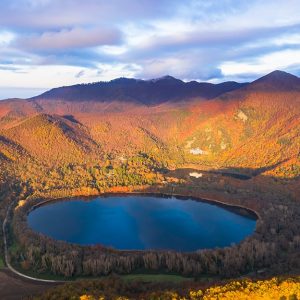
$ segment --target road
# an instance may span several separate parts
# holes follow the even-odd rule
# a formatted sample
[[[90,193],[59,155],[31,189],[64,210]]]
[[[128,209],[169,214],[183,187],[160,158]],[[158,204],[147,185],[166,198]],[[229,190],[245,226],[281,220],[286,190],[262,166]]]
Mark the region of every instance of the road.
[[[11,265],[10,260],[8,248],[8,244],[7,233],[6,229],[7,227],[9,215],[11,210],[15,203],[13,201],[9,206],[7,210],[5,218],[2,225],[3,236],[4,248],[4,255],[5,263],[7,267],[10,271],[16,275],[28,280],[31,280],[36,282],[47,283],[63,283],[67,281],[59,280],[50,280],[37,278],[26,275],[18,271]]]

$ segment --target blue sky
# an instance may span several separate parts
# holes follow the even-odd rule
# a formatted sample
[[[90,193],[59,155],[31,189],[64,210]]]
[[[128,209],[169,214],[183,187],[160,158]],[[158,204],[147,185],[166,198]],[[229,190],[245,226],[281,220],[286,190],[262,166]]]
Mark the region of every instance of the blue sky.
[[[217,82],[228,80],[249,81],[276,69],[284,70],[300,76],[300,0],[294,0],[168,0],[0,0],[0,98],[13,97],[28,97],[50,88],[58,86],[107,80],[119,77],[133,77],[145,79],[161,77],[167,74],[186,80],[193,80]]]

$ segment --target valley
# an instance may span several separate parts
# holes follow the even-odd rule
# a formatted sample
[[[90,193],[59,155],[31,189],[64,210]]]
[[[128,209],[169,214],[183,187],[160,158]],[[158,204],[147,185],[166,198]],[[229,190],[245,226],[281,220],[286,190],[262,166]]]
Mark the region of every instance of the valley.
[[[242,84],[227,82],[217,85],[182,81],[169,76],[149,81],[122,78],[106,82],[58,88],[29,99],[12,99],[0,101],[0,174],[1,198],[0,217],[3,222],[10,206],[7,225],[4,229],[8,237],[9,259],[14,268],[25,274],[38,278],[57,278],[65,280],[80,278],[141,273],[173,274],[195,278],[211,278],[202,285],[248,275],[254,278],[267,278],[289,274],[294,275],[299,273],[300,221],[300,78],[281,71],[275,71],[253,82]],[[107,194],[116,195],[121,193],[140,193],[191,197],[205,199],[227,206],[234,211],[245,214],[244,208],[257,213],[258,218],[254,232],[243,240],[227,246],[188,252],[155,250],[127,251],[101,245],[83,246],[56,240],[32,230],[28,225],[27,214],[34,207],[45,201],[56,199],[91,197]],[[2,238],[2,259],[4,262],[4,247]]]

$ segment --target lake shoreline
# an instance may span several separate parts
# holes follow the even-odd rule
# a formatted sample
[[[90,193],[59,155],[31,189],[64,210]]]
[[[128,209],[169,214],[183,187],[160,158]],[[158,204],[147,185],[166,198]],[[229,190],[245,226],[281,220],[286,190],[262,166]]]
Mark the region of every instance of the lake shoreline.
[[[136,192],[132,193],[104,193],[98,196],[88,197],[76,197],[56,199],[49,199],[31,206],[24,212],[27,217],[27,225],[34,231],[47,236],[55,240],[67,242],[71,244],[76,244],[82,246],[91,246],[99,244],[103,245],[104,247],[113,248],[118,251],[126,251],[124,252],[153,250],[156,251],[166,251],[193,252],[205,249],[210,249],[228,247],[232,243],[238,243],[254,233],[256,229],[256,215],[248,210],[240,207],[235,207],[209,201],[209,200],[191,196],[173,195],[162,193],[145,193]],[[208,232],[211,230],[205,226],[211,226],[211,220],[216,220],[212,222],[224,222],[228,213],[232,213],[231,218],[226,221],[230,224],[231,220],[235,220],[238,216],[246,220],[247,219],[255,222],[252,230],[238,239],[233,238],[230,243],[228,242],[223,242],[210,245],[210,243],[200,242],[199,246],[194,248],[189,249],[185,247],[174,246],[162,246],[152,245],[145,248],[138,245],[135,247],[131,248],[131,245],[123,246],[117,244],[120,243],[115,241],[110,244],[101,240],[81,241],[81,239],[69,239],[68,234],[64,236],[57,232],[52,234],[44,232],[42,228],[44,227],[43,222],[38,226],[31,223],[32,217],[29,217],[34,210],[48,205],[55,204],[52,209],[61,203],[66,203],[62,205],[65,207],[68,205],[69,209],[63,213],[67,219],[68,211],[72,210],[72,204],[69,202],[84,203],[91,203],[87,206],[82,206],[82,216],[86,216],[84,207],[89,207],[93,205],[92,202],[99,200],[99,203],[109,203],[111,197],[113,206],[114,200],[119,198],[122,199],[121,203],[127,207],[131,207],[131,201],[127,203],[126,201],[133,199],[142,201],[141,203],[149,203],[150,206],[155,208],[156,206],[154,199],[158,199],[159,203],[166,203],[163,205],[168,205],[166,201],[173,200],[175,201],[171,208],[176,207],[177,203],[182,203],[180,207],[181,214],[185,212],[185,207],[189,207],[192,205],[196,205],[192,211],[198,210],[197,215],[198,220],[205,220],[206,225],[202,224],[198,231],[200,235],[194,238],[193,240],[204,241],[199,232]],[[218,236],[218,232],[222,232],[222,228],[227,226],[227,222],[214,232],[214,236]],[[178,221],[172,225],[172,219],[162,227],[169,226],[176,228]],[[209,210],[212,217],[207,218],[206,207],[210,207]],[[200,206],[199,212],[196,203],[209,206]],[[223,210],[223,213],[218,218],[219,210]],[[151,210],[147,211],[147,216],[151,216]],[[161,213],[165,212],[162,206],[160,209]],[[111,225],[106,224],[108,231]],[[135,220],[139,220],[138,216],[134,216]],[[155,228],[154,223],[152,228]],[[68,201],[71,205],[67,204]],[[92,211],[88,214],[91,215]],[[47,216],[41,219],[47,218]],[[113,236],[118,233],[114,233]],[[178,227],[179,232],[181,232]]]
[[[97,195],[83,196],[77,195],[79,196],[63,197],[53,198],[44,200],[31,206],[31,208],[27,211],[27,215],[34,210],[39,207],[48,204],[52,202],[67,201],[81,198],[85,200],[91,200],[100,197],[123,196],[127,197],[131,195],[144,196],[160,197],[165,198],[169,198],[174,197],[183,200],[187,200],[189,199],[213,205],[219,206],[235,213],[251,219],[257,220],[261,219],[260,214],[255,210],[242,205],[234,204],[230,204],[223,201],[210,198],[207,197],[203,198],[200,196],[195,196],[180,194],[173,193],[153,192],[149,192],[131,191],[129,192],[110,192],[100,193]]]

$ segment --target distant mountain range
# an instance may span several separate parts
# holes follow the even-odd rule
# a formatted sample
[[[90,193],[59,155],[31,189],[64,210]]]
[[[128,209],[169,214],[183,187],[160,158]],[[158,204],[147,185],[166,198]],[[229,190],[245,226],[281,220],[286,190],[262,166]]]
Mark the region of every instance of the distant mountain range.
[[[241,89],[244,91],[255,91],[266,92],[300,90],[300,79],[294,75],[281,71],[275,71],[250,83],[239,83],[232,81],[225,82],[217,84],[196,81],[184,82],[171,76],[165,76],[157,79],[147,80],[143,80],[128,78],[120,78],[112,80],[108,82],[99,82],[87,84],[79,84],[70,86],[66,86],[52,89],[38,96],[31,98],[32,101],[41,100],[82,101],[110,102],[114,101],[138,103],[148,105],[155,105],[171,101],[178,101],[194,99],[212,99],[229,92]]]
[[[85,101],[92,101],[107,102],[111,101],[134,102],[149,105],[154,105],[169,101],[176,101],[195,98],[212,99],[224,93],[235,90],[247,85],[247,83],[239,83],[231,81],[217,84],[193,81],[189,82],[185,82],[170,76],[165,76],[161,78],[149,80],[142,80],[126,78],[120,78],[112,80],[108,82],[100,82],[88,84],[81,84],[57,88],[52,89],[36,97],[33,97],[32,100],[46,100]]]
[[[277,176],[300,176],[300,78],[282,71],[275,71],[250,83],[223,82],[219,84],[187,82],[168,76],[148,81],[124,78],[115,79],[111,81],[55,88],[31,99],[13,99],[0,101],[0,162],[6,160],[12,163],[19,162],[25,157],[50,165],[73,163],[83,164],[90,160],[97,160],[104,153],[117,157],[127,157],[142,152],[154,156],[159,160],[167,157],[177,163],[205,164],[214,166],[268,170]]]

